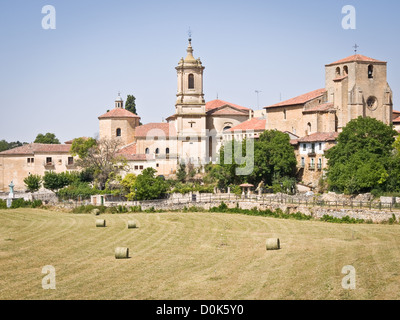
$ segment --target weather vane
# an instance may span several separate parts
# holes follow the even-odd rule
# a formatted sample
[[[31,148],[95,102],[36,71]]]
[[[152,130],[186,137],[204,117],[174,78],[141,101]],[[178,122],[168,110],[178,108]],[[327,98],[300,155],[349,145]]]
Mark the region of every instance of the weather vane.
[[[355,49],[354,52],[357,53],[357,49],[360,47],[356,44],[352,47]]]

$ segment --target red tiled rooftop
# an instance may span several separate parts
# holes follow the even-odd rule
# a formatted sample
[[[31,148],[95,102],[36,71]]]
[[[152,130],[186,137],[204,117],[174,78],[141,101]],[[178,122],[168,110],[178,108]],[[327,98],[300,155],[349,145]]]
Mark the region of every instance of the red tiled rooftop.
[[[137,115],[125,109],[121,108],[114,108],[108,112],[98,117],[98,119],[113,118],[140,118]]]
[[[400,123],[400,117],[398,114],[396,118],[394,118],[393,123]]]
[[[206,111],[211,111],[211,110],[219,108],[223,106],[228,105],[238,109],[245,110],[250,110],[250,109],[245,107],[234,104],[232,104],[232,103],[217,99],[217,100],[210,101],[206,103]]]
[[[132,144],[126,146],[122,148],[118,151],[118,154],[127,155],[137,154],[136,153],[136,143],[132,143]]]
[[[176,136],[176,132],[175,127],[172,123],[149,123],[144,125],[140,126],[135,129],[135,136],[138,137],[147,137],[148,133],[151,137],[165,135],[166,137],[175,136]]]
[[[266,119],[253,118],[253,119],[245,121],[245,122],[238,124],[240,125],[235,126],[230,129],[226,130],[229,132],[240,131],[250,130],[259,131],[265,131],[266,123]]]
[[[322,96],[325,94],[326,90],[324,89],[319,89],[314,91],[313,91],[296,97],[276,104],[270,106],[264,107],[265,109],[285,106],[298,105],[304,104],[312,100]]]
[[[0,155],[28,155],[44,153],[69,153],[71,146],[70,144],[48,144],[30,143],[32,144],[23,145],[23,146],[0,152]]]
[[[384,61],[380,61],[363,55],[357,54],[356,54],[343,59],[342,59],[327,65],[327,66],[331,66],[337,64],[347,63],[352,62],[368,62],[381,63],[385,63]]]
[[[298,142],[302,143],[311,142],[321,142],[334,141],[338,138],[339,134],[338,132],[330,132],[328,133],[315,133],[304,137],[300,139],[298,139]]]

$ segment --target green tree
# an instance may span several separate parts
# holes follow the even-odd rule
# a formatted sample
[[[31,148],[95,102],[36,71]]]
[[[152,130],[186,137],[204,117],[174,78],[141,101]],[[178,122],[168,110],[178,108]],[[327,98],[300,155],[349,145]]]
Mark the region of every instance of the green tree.
[[[272,185],[274,178],[278,180],[285,177],[294,177],[297,162],[293,146],[291,146],[289,135],[276,130],[269,130],[261,134],[259,139],[255,142],[254,149],[254,168],[253,173],[249,176],[249,181],[256,185],[262,181],[267,185]],[[286,182],[290,180],[284,179],[282,180]]]
[[[59,190],[72,183],[73,180],[72,180],[70,175],[64,172],[58,174],[52,171],[48,172],[46,172],[43,178],[43,187],[54,192],[55,191]]]
[[[134,185],[134,198],[138,200],[149,200],[158,199],[162,197],[166,193],[168,189],[168,185],[165,180],[160,177],[156,177],[155,174],[157,171],[153,168],[146,168],[141,174],[137,176]]]
[[[56,138],[55,134],[51,133],[47,133],[44,135],[40,133],[39,133],[36,138],[34,142],[34,143],[51,144],[60,144],[60,141]]]
[[[179,182],[184,183],[186,181],[187,175],[186,171],[186,167],[185,163],[180,163],[176,174],[178,181],[181,181]]]
[[[131,95],[128,95],[125,104],[125,109],[135,114],[137,114],[136,107],[136,100],[135,96]]]
[[[360,117],[349,122],[340,134],[338,138],[338,143],[325,154],[328,159],[328,165],[327,178],[330,189],[350,194],[355,194],[365,192],[370,192],[375,189],[383,191],[392,191],[390,185],[393,187],[393,177],[390,177],[390,173],[395,173],[398,171],[396,163],[392,161],[394,156],[393,147],[397,133],[393,128],[376,119],[368,117]]]
[[[92,148],[97,146],[97,142],[95,139],[91,138],[87,138],[81,137],[82,138],[77,138],[73,140],[70,151],[72,156],[79,156],[79,158],[83,159],[88,156],[89,150]]]
[[[18,147],[22,146],[28,143],[25,142],[21,142],[19,141],[13,142],[8,142],[4,139],[0,141],[0,152],[4,151]]]
[[[42,183],[42,177],[39,175],[37,175],[31,174],[23,180],[29,192],[34,192],[38,191],[41,187]]]

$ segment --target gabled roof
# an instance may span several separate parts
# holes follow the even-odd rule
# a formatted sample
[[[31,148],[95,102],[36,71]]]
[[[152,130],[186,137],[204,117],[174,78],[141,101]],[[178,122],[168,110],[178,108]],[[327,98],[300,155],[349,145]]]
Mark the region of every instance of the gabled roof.
[[[144,154],[136,154],[136,143],[132,143],[132,144],[126,146],[122,148],[118,151],[117,155],[122,156],[127,160],[130,161],[144,161],[148,160],[148,155]]]
[[[265,109],[281,107],[285,106],[300,105],[304,104],[319,97],[321,97],[326,93],[326,89],[319,89],[296,97],[276,104],[270,106],[264,107]]]
[[[234,108],[228,105],[226,105],[219,108],[213,109],[207,112],[207,115],[237,115],[248,116],[248,111],[246,110]]]
[[[115,108],[97,118],[99,119],[118,118],[140,118],[140,117],[133,113],[125,109],[121,108]]]
[[[173,123],[149,123],[144,125],[140,126],[135,129],[135,136],[145,138],[149,135],[149,137],[160,136],[165,135],[165,137],[175,137],[176,135],[176,131],[175,127]]]
[[[237,109],[249,111],[250,109],[245,107],[234,104],[221,100],[217,99],[217,100],[210,101],[206,103],[206,112],[222,107],[227,105],[233,107]]]
[[[0,151],[0,155],[30,155],[46,153],[50,154],[55,153],[69,153],[70,151],[71,145],[69,144],[50,144],[30,143],[32,144],[28,144],[15,148],[1,152]]]
[[[331,66],[333,65],[346,63],[353,62],[366,62],[381,63],[385,63],[387,62],[377,60],[363,55],[357,54],[356,54],[343,59],[342,59],[327,65],[327,66]]]
[[[297,140],[299,143],[316,142],[325,142],[338,140],[337,139],[340,133],[336,132],[329,132],[327,133],[315,133],[304,137]]]
[[[261,131],[265,131],[266,125],[266,119],[258,118],[253,118],[249,120],[248,120],[237,125],[225,131],[228,132],[243,131],[248,130]]]

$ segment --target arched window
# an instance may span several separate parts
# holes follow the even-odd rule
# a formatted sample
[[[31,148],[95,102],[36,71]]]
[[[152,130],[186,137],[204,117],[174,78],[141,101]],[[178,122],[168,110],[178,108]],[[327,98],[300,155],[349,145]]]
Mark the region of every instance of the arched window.
[[[116,136],[119,137],[121,136],[121,130],[122,129],[118,128],[116,130]]]
[[[309,135],[311,132],[312,126],[310,122],[307,124],[307,129]]]
[[[346,66],[344,66],[343,71],[344,75],[348,75],[348,67]]]
[[[368,78],[372,79],[373,77],[373,67],[374,66],[370,65],[368,67]]]
[[[341,72],[340,67],[337,67],[336,70],[336,76],[340,76],[341,74]]]
[[[223,132],[224,131],[231,129],[231,126],[227,126],[223,128]]]
[[[158,154],[159,154],[159,148],[156,148],[155,153]]]
[[[193,74],[189,74],[188,79],[188,87],[189,89],[193,89],[195,88],[194,81],[194,76]]]
[[[169,154],[170,153],[170,149],[168,148],[166,148],[166,154]]]
[[[145,154],[149,154],[150,152],[149,148],[146,148],[145,150]]]

